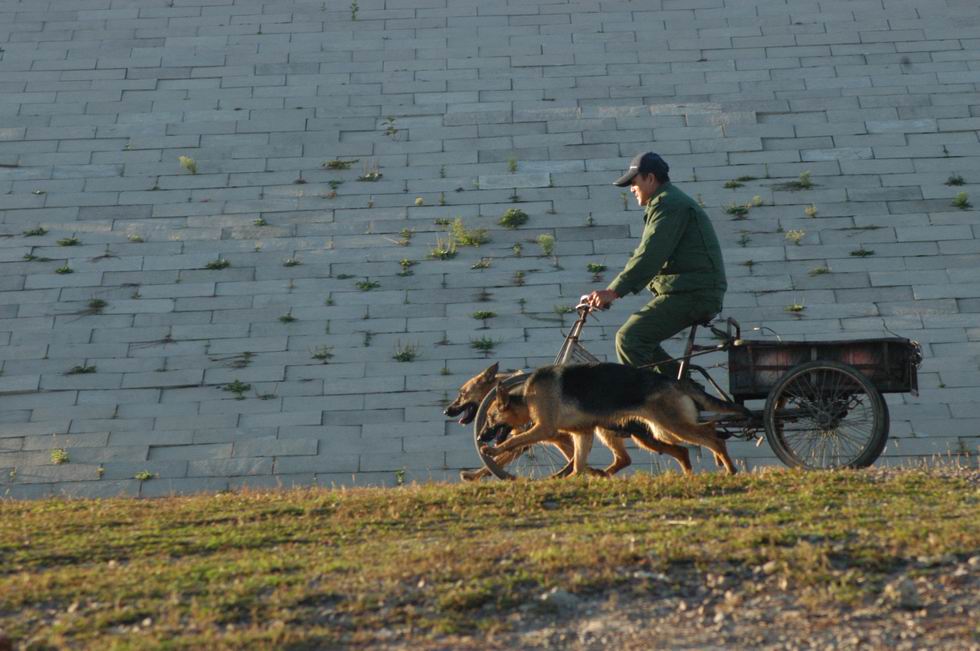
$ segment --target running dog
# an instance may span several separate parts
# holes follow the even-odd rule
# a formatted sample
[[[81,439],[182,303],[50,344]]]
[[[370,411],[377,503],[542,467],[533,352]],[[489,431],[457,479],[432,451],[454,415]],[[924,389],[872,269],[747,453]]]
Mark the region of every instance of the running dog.
[[[682,468],[690,468],[688,452],[684,447],[660,441],[654,438],[642,423],[632,422],[622,429],[598,428],[596,432],[600,439],[613,453],[614,461],[603,471],[610,476],[629,466],[632,460],[625,446],[625,438],[631,438],[640,447],[653,453],[670,455],[678,461]],[[461,415],[458,422],[462,425],[469,425],[474,419],[482,400],[501,382],[522,372],[499,373],[499,364],[495,363],[462,385],[455,400],[445,408],[444,415],[454,418]],[[556,436],[545,442],[555,445],[568,460],[572,460],[574,453],[574,441],[568,433],[558,432]],[[489,418],[480,440],[487,442],[494,439],[503,440],[509,432],[502,431],[509,426]],[[490,471],[484,467],[476,470],[461,470],[460,477],[465,481],[474,481],[490,475]],[[507,465],[522,454],[526,447],[519,447],[502,455],[498,460],[501,465]],[[529,418],[519,424],[525,426]]]
[[[464,383],[460,388],[456,399],[446,407],[444,414],[451,418],[462,415],[458,421],[462,426],[472,423],[483,400],[500,382],[520,374],[521,372],[499,373],[499,362],[494,364]],[[573,454],[573,443],[571,437],[565,434],[560,433],[548,442],[558,447],[566,459],[571,459]],[[474,481],[490,475],[490,471],[484,467],[476,470],[461,470],[459,476],[465,481]],[[524,448],[520,448],[500,458],[500,463],[506,465],[518,457],[523,453]],[[505,434],[498,429],[494,431],[495,436]]]
[[[532,422],[531,428],[495,446],[484,445],[482,451],[496,459],[517,449],[553,438],[559,430],[570,435],[574,441],[573,474],[591,473],[608,475],[617,470],[620,454],[625,453],[621,439],[609,435],[609,431],[628,428],[630,421],[640,421],[650,428],[656,440],[667,447],[653,451],[665,451],[677,460],[686,475],[693,474],[689,454],[683,444],[701,445],[712,451],[717,462],[730,474],[737,473],[723,439],[716,434],[714,422],[698,422],[698,407],[717,412],[745,416],[749,413],[744,407],[719,400],[687,381],[678,381],[650,371],[612,363],[590,365],[548,366],[533,371],[520,394],[513,394],[500,387],[488,414],[488,429],[504,424],[513,427]],[[601,440],[613,450],[616,460],[605,472],[588,468],[587,460],[597,429]]]

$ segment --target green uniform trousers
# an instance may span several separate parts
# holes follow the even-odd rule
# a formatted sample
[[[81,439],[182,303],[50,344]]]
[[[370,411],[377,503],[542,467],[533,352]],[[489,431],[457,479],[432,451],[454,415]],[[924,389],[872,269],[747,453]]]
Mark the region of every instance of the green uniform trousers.
[[[679,371],[679,362],[672,361],[661,345],[663,341],[697,322],[709,319],[721,311],[723,295],[716,292],[686,292],[682,293],[658,295],[640,310],[630,316],[616,334],[616,352],[620,363],[636,367],[653,365],[652,370],[676,378]]]

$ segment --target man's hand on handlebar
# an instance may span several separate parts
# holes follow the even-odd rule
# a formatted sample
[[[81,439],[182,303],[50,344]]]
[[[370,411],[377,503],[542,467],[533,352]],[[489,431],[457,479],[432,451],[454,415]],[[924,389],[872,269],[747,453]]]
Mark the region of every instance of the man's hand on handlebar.
[[[613,290],[605,289],[596,290],[582,297],[580,303],[585,303],[596,309],[606,309],[610,307],[613,301],[621,297]]]

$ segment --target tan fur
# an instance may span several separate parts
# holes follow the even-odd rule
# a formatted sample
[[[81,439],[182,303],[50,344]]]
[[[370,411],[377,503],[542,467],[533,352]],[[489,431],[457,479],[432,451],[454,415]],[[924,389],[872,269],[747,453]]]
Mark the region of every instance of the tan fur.
[[[500,383],[519,373],[500,373],[497,362],[462,384],[456,398],[446,409],[446,415],[459,415],[469,404],[478,407],[486,396]],[[630,436],[637,446],[652,453],[669,455],[675,459],[686,474],[690,474],[692,469],[687,448],[680,445],[659,441],[648,433],[637,433]],[[595,432],[603,444],[613,453],[614,461],[603,470],[608,477],[631,465],[632,460],[626,448],[625,439],[621,431],[599,427]],[[542,443],[554,445],[568,461],[574,456],[574,442],[571,435],[564,432],[558,432],[557,436]],[[460,471],[459,476],[463,481],[475,481],[491,475],[487,468],[483,467],[478,469]],[[522,455],[527,448],[523,447],[506,452],[495,458],[501,466],[506,466]],[[494,424],[498,422],[491,413],[488,418],[488,424]],[[517,427],[523,427],[531,419],[527,418],[519,423]]]
[[[499,364],[495,363],[463,384],[460,388],[456,399],[446,408],[445,413],[454,416],[463,412],[468,406],[472,405],[474,410],[478,407],[486,396],[500,383],[512,377],[518,373],[499,373]],[[550,440],[542,442],[553,444],[568,461],[572,458],[574,447],[573,441],[569,435],[563,433],[559,433]],[[487,476],[491,473],[486,467],[473,470],[461,470],[458,476],[465,481],[475,481]],[[501,465],[506,465],[517,459],[524,451],[523,447],[501,456],[499,460]]]
[[[575,443],[572,475],[590,472],[586,459],[598,426],[600,439],[614,452],[615,462],[605,470],[610,473],[625,467],[623,446],[609,430],[630,420],[641,420],[651,429],[654,439],[666,447],[661,450],[676,458],[687,475],[692,473],[688,452],[681,444],[692,444],[708,448],[730,475],[737,471],[728,453],[724,440],[718,437],[713,423],[699,423],[697,405],[704,399],[692,397],[692,392],[679,383],[672,383],[648,396],[642,405],[631,410],[614,413],[599,420],[595,414],[582,412],[574,402],[563,400],[560,383],[556,376],[546,376],[526,384],[522,402],[499,387],[488,417],[488,422],[509,424],[514,427],[533,421],[533,427],[495,447],[484,446],[483,452],[495,458],[516,449],[550,439],[559,431],[570,432]],[[644,448],[661,451],[638,441]]]

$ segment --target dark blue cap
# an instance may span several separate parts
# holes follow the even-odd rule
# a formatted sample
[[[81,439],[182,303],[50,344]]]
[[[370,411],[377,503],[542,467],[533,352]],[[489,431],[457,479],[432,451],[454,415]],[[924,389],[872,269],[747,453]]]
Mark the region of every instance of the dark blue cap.
[[[647,153],[638,154],[631,160],[630,165],[626,173],[614,182],[614,186],[624,187],[630,185],[633,178],[638,174],[643,174],[654,173],[659,181],[667,177],[669,170],[668,164],[657,154],[653,152],[645,152]]]

